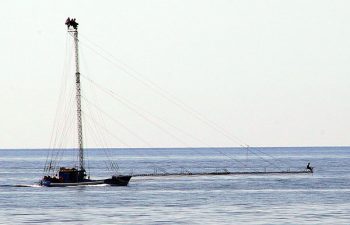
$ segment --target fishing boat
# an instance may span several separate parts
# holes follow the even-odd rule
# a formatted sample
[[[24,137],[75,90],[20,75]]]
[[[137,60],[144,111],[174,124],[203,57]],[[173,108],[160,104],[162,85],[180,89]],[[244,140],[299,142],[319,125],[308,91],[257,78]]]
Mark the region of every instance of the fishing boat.
[[[79,67],[78,30],[78,24],[75,19],[68,18],[65,24],[67,25],[68,31],[72,36],[74,41],[75,59],[75,68],[76,110],[77,126],[78,148],[77,153],[79,162],[77,166],[73,167],[60,167],[56,170],[57,167],[52,166],[53,161],[51,160],[45,167],[44,172],[47,172],[44,176],[40,181],[40,185],[50,187],[82,186],[83,185],[94,185],[107,184],[113,186],[127,186],[132,176],[130,175],[114,175],[110,178],[106,179],[100,179],[96,180],[90,179],[86,172],[84,158],[83,130],[82,118],[81,95],[81,88]]]
[[[87,173],[85,165],[84,153],[83,130],[81,95],[81,88],[79,64],[79,50],[78,46],[79,42],[78,37],[78,24],[75,19],[67,18],[66,23],[68,28],[68,32],[73,39],[74,43],[75,79],[75,102],[77,130],[76,134],[78,146],[74,151],[77,156],[77,162],[75,166],[67,167],[60,167],[55,160],[47,160],[44,170],[43,178],[40,181],[40,185],[50,187],[82,186],[83,185],[96,185],[105,184],[115,186],[127,186],[132,177],[165,176],[194,176],[239,175],[279,175],[302,174],[313,174],[313,168],[309,163],[305,168],[295,169],[282,169],[278,166],[262,157],[259,157],[274,167],[273,169],[267,171],[266,167],[262,170],[253,169],[252,171],[230,171],[226,168],[212,172],[206,172],[185,170],[181,170],[181,172],[168,172],[164,169],[161,168],[162,173],[158,173],[158,169],[155,169],[153,173],[142,173],[130,175],[123,175],[117,172],[118,167],[112,164],[111,166],[116,171],[112,177],[105,179],[90,179],[90,174]],[[210,148],[229,159],[246,166],[245,164],[216,148]],[[240,145],[246,150],[255,154],[248,145]],[[220,133],[226,137],[230,137],[226,133],[220,130]],[[102,90],[108,93],[114,93],[111,91]],[[136,113],[142,117],[144,117],[140,112]],[[203,117],[199,117],[200,121],[204,121]],[[214,130],[218,130],[218,126],[214,126]],[[211,125],[211,122],[206,122],[204,123]],[[57,153],[54,158],[59,158]],[[182,106],[185,104],[176,104]],[[187,111],[191,111],[190,107]],[[156,127],[161,127],[156,124]],[[266,153],[259,151],[266,155]],[[152,122],[150,119],[148,122]],[[100,88],[99,84],[97,87]]]

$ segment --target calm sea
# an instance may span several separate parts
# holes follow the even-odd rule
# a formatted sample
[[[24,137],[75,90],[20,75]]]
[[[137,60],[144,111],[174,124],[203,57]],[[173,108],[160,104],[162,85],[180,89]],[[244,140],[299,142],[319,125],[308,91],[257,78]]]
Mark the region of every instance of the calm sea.
[[[243,171],[292,169],[303,169],[309,161],[315,168],[315,173],[311,175],[274,175],[250,176],[244,175],[157,177],[134,177],[127,187],[93,186],[57,188],[40,187],[36,184],[43,174],[43,168],[46,160],[47,150],[0,150],[0,224],[34,224],[38,223],[53,224],[58,223],[63,224],[350,224],[350,147],[324,147],[322,148],[268,148],[245,150],[237,148],[211,149],[204,148],[174,149],[91,149],[86,153],[92,178],[105,178],[113,173],[107,170],[108,158],[117,161],[121,173],[127,174],[199,171],[211,171],[227,169],[231,171]],[[66,150],[62,158],[62,164],[68,164],[76,159],[73,150]]]

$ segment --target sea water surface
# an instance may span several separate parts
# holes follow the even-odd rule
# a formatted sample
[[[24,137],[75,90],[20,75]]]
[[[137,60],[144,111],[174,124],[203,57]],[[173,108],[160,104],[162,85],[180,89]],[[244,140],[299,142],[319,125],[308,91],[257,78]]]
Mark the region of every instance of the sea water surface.
[[[45,149],[0,150],[0,224],[35,224],[39,223],[50,224],[209,224],[350,224],[350,147],[296,148],[251,148],[250,151],[238,148],[211,149],[207,148],[169,149],[90,149],[86,154],[88,159],[86,163],[92,178],[105,178],[113,174],[105,168],[107,164],[105,153],[119,164],[119,172],[125,174],[218,171],[226,169],[230,171],[283,170],[303,169],[309,161],[315,168],[315,173],[311,175],[302,174],[296,175],[235,175],[211,176],[140,177],[133,177],[127,187],[113,187],[104,185],[77,187],[54,188],[40,187],[37,183],[42,176],[47,154]],[[62,158],[63,166],[76,159],[74,150],[66,150]]]

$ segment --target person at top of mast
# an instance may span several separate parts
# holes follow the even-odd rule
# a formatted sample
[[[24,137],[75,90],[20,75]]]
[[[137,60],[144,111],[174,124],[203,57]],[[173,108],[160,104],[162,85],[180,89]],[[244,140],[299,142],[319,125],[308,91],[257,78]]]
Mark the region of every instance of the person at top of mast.
[[[79,24],[77,23],[75,18],[73,19],[72,19],[70,23],[74,29],[78,29],[77,28]]]
[[[76,31],[79,24],[77,23],[75,17],[74,19],[70,19],[69,16],[66,20],[65,25],[67,25],[68,29],[69,29],[71,25]]]
[[[68,30],[71,25],[70,22],[70,18],[68,17],[66,20],[65,24],[66,26],[67,24]]]

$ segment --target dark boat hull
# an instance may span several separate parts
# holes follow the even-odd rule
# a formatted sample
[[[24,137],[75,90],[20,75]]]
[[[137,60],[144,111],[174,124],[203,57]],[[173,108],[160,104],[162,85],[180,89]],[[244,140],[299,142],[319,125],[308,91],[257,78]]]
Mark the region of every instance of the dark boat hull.
[[[78,186],[96,185],[107,184],[113,186],[127,186],[132,176],[128,176],[120,175],[118,176],[113,176],[113,177],[109,179],[99,180],[86,180],[79,182],[54,182],[50,180],[45,179],[41,180],[40,185],[48,187],[59,187]]]
[[[112,186],[127,186],[132,176],[122,175],[118,175],[120,176],[114,176],[110,179],[106,179],[105,178],[104,183],[108,184]]]

